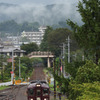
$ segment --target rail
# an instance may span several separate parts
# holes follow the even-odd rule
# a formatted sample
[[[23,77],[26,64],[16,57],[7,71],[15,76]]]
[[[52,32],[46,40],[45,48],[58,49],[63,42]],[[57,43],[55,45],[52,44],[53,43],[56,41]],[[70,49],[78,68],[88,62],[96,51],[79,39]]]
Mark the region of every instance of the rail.
[[[16,100],[16,97],[21,87],[23,87],[23,85],[18,85],[20,86],[10,86],[12,87],[6,90],[1,92],[0,95],[0,100]]]

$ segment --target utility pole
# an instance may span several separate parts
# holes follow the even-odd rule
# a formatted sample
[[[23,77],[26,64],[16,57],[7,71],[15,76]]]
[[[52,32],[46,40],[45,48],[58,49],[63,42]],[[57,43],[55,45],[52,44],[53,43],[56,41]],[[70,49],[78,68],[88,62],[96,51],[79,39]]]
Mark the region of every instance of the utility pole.
[[[13,54],[14,56],[14,51],[12,49],[12,72],[11,77],[12,85],[14,82],[14,59]]]
[[[21,73],[20,62],[20,56],[19,58],[19,78],[21,78]]]
[[[68,35],[68,63],[70,63],[70,39]]]
[[[63,43],[63,58],[65,58],[65,43]]]
[[[65,64],[63,63],[65,56],[65,50],[66,44],[64,42],[61,47],[60,45],[61,49],[61,65],[62,69],[61,67],[62,71],[61,72],[64,77],[65,75]]]
[[[56,81],[54,76],[54,100],[56,100]],[[54,58],[53,63],[54,73],[55,75],[55,60]]]
[[[60,46],[61,50],[60,62],[60,75],[62,75],[62,62],[63,50],[62,45]]]
[[[64,42],[63,44],[63,52],[62,61],[64,62],[65,56],[65,48],[66,44]],[[63,62],[62,66],[63,64],[62,73],[63,71],[63,76],[65,76],[65,65]]]

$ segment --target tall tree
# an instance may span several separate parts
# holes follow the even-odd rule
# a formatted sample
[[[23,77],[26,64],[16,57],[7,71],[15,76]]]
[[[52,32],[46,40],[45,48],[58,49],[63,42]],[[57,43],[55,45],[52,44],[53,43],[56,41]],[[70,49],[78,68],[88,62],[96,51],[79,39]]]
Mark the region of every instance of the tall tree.
[[[81,47],[84,48],[85,51],[89,51],[87,52],[90,53],[94,55],[95,53],[96,59],[96,63],[97,63],[100,56],[100,0],[81,0],[83,1],[79,1],[78,6],[78,10],[82,18],[83,24],[82,26],[78,26],[78,24],[73,22],[74,21],[68,20],[67,19],[67,23],[73,28],[73,32],[76,39],[76,40]]]
[[[61,50],[60,46],[63,45],[61,44],[65,42],[69,34],[70,35],[71,35],[71,31],[67,30],[69,29],[63,28],[58,28],[60,29],[53,30],[53,31],[49,33],[48,38],[47,40],[48,44],[49,47],[48,47],[50,51],[51,51],[57,56],[59,56],[61,54]]]
[[[48,42],[47,41],[49,33],[53,30],[52,27],[48,26],[47,27],[47,28],[43,37],[42,43],[41,43],[40,47],[41,51],[47,51],[48,49]]]

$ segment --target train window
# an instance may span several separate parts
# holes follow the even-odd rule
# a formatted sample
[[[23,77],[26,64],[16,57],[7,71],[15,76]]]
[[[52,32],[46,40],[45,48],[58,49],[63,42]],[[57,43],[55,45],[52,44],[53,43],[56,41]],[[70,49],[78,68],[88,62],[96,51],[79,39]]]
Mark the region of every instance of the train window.
[[[37,96],[40,96],[41,95],[41,91],[39,90],[37,90]]]
[[[33,95],[34,92],[33,89],[28,89],[28,95]]]
[[[43,89],[43,96],[45,96],[49,94],[48,91],[50,90],[46,89]]]

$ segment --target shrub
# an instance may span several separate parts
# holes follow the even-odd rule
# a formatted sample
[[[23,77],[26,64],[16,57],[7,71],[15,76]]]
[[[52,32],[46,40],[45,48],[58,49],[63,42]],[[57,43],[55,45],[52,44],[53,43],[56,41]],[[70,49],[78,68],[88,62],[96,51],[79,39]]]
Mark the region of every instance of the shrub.
[[[94,63],[92,62],[94,61],[87,61],[86,64],[79,68],[77,73],[75,79],[77,83],[85,83],[97,81],[100,81],[100,67]]]
[[[73,83],[75,84],[71,83],[70,82],[69,89],[70,91],[69,92],[70,96],[69,94],[69,100],[100,100],[100,82],[95,82],[93,83],[85,83],[81,84]]]

